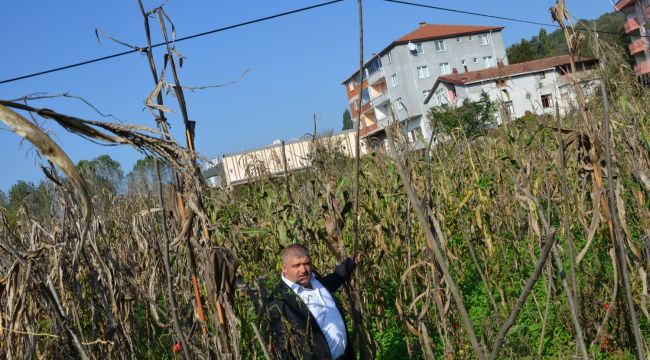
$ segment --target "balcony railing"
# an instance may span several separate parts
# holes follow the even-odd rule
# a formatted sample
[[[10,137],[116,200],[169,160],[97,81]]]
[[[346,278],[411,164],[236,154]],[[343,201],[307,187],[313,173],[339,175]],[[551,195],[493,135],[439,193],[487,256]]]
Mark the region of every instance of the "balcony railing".
[[[624,27],[627,34],[629,34],[633,32],[638,31],[640,26],[636,18],[631,18],[624,23]]]
[[[628,47],[631,55],[635,55],[636,54],[644,51],[645,47],[644,39],[642,38],[638,38],[640,39],[635,40],[630,43]]]
[[[650,74],[650,60],[646,60],[638,64],[634,67],[634,71],[637,76],[643,75],[646,74]]]
[[[384,73],[383,68],[380,68],[373,72],[374,73],[369,74],[368,80],[368,84],[374,84],[378,82],[383,79],[385,81]]]
[[[387,91],[384,92],[378,95],[371,99],[372,104],[375,108],[376,107],[384,103],[389,101],[389,99]]]
[[[619,0],[615,5],[616,10],[619,11],[629,6],[634,4],[637,1],[635,0]]]

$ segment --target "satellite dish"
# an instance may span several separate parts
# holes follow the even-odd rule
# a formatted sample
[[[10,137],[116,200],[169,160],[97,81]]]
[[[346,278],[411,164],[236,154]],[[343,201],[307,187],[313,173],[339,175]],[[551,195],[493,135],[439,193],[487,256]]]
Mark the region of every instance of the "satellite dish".
[[[415,51],[416,49],[416,45],[414,43],[410,42],[409,41],[408,45],[407,45],[409,50],[411,51]]]

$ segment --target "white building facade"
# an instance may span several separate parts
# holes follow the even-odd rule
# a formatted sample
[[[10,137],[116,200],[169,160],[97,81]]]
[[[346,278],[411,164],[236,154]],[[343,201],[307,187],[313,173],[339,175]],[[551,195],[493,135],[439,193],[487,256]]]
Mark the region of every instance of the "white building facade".
[[[440,106],[444,104],[459,106],[466,100],[474,102],[480,100],[481,95],[484,91],[491,100],[501,105],[510,118],[518,118],[530,113],[535,114],[554,114],[556,101],[563,115],[576,106],[575,102],[576,96],[571,75],[570,55],[559,56],[510,65],[498,66],[494,68],[459,74],[455,74],[439,77],[431,89],[430,94],[424,101],[431,106]],[[596,89],[597,81],[594,72],[590,71],[597,64],[597,60],[592,58],[577,58],[575,81],[580,84],[584,92],[588,97]],[[501,113],[497,120],[502,121]]]

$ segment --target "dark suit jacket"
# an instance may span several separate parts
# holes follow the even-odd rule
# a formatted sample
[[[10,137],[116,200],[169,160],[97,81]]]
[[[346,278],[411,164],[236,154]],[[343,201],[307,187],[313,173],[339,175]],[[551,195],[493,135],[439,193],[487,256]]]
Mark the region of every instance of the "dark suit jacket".
[[[308,308],[295,292],[281,280],[277,287],[270,297],[268,309],[274,356],[283,360],[333,360],[326,340],[319,326]],[[348,280],[357,264],[349,257],[336,267],[333,273],[323,277],[314,271],[315,278],[331,293],[338,309],[345,322],[345,317],[340,303],[333,294]],[[344,355],[340,359],[350,360],[355,359],[350,337],[346,328],[347,344]]]

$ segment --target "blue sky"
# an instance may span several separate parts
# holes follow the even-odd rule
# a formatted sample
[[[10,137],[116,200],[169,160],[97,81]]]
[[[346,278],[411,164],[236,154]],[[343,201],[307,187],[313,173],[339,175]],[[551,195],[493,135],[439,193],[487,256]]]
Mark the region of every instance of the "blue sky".
[[[245,79],[229,86],[186,93],[190,118],[197,121],[196,148],[202,155],[208,157],[269,144],[274,140],[299,137],[312,130],[312,115],[316,113],[318,130],[340,129],[342,113],[347,106],[346,91],[340,83],[358,68],[358,26],[356,0],[347,0],[332,5],[179,43],[177,48],[186,58],[179,75],[183,86],[196,86],[221,84],[237,78],[248,69]],[[96,42],[95,27],[120,40],[139,46],[145,46],[143,20],[136,1],[44,1],[22,0],[5,2],[0,18],[0,30],[3,53],[0,69],[0,80],[6,79],[115,53],[128,49],[105,38]],[[145,55],[131,54],[125,56],[64,71],[0,85],[0,99],[15,99],[34,93],[60,94],[65,92],[85,98],[103,112],[112,114],[123,122],[154,127],[151,114],[143,108],[144,101],[154,86]],[[506,46],[537,34],[539,26],[420,8],[376,0],[364,2],[365,58],[382,49],[393,40],[415,29],[420,21],[449,24],[503,25]],[[175,25],[178,37],[189,35],[315,4],[318,1],[251,1],[171,0],[164,6]],[[38,183],[43,177],[38,166],[41,161],[33,148],[0,123],[0,151],[3,155],[0,189],[6,192],[18,179]],[[555,2],[548,0],[471,0],[461,1],[413,0],[424,4],[550,23],[549,7]],[[120,162],[126,173],[142,154],[130,148],[100,146],[70,134],[51,121],[42,124],[75,162],[107,154]],[[31,102],[35,107],[46,107],[69,115],[102,120],[94,111],[79,101],[71,98],[56,98]],[[614,9],[608,0],[567,0],[567,6],[575,17],[591,19]],[[173,134],[182,141],[182,118],[177,111],[169,116]],[[153,42],[162,41],[156,21],[152,21]],[[154,53],[160,67],[163,53],[160,49]],[[144,1],[146,9],[156,6],[161,2]],[[175,104],[175,99],[167,97],[166,104]]]

